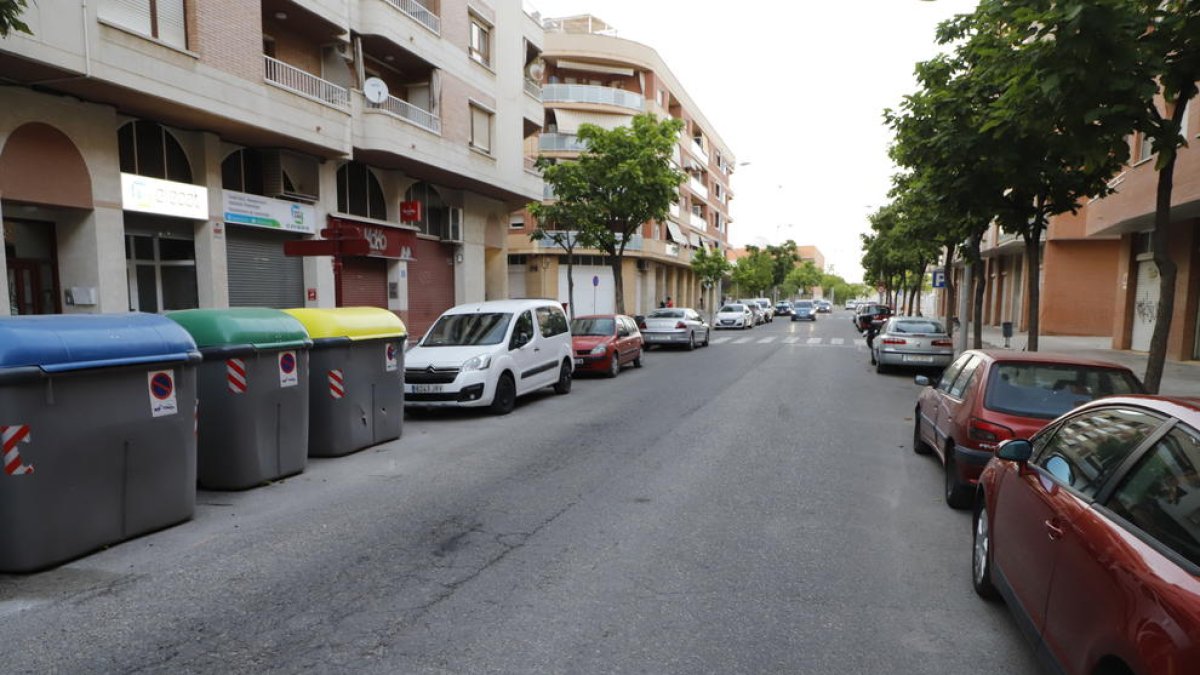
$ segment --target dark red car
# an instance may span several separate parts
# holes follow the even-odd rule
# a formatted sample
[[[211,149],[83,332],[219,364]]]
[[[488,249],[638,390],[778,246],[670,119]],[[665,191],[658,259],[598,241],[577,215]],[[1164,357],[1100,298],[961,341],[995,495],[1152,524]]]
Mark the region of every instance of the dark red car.
[[[591,315],[573,318],[571,328],[576,372],[587,372],[602,373],[615,378],[622,366],[631,364],[641,368],[643,356],[643,338],[634,319],[624,315]]]
[[[923,376],[917,376],[917,384],[928,385],[919,396],[915,412],[913,450],[919,454],[935,453],[944,465],[945,501],[953,508],[966,508],[972,504],[979,475],[1002,441],[1014,438],[1028,438],[1051,420],[1079,405],[1100,397],[1144,393],[1141,383],[1129,369],[1113,363],[1060,355],[999,350],[970,350],[963,353],[945,369],[936,386]]]
[[[1055,672],[1082,675],[1120,673],[1170,674],[1200,671],[1200,400],[1137,396],[1103,399],[1066,413],[1029,439],[1006,441],[980,476],[974,522],[972,580],[977,593],[986,598],[1002,595],[1024,630],[1034,639],[1040,658]]]

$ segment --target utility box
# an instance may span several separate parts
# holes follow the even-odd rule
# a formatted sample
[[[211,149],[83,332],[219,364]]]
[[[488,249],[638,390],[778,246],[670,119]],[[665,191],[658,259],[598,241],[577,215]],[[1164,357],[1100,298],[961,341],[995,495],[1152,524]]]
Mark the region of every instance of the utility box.
[[[283,310],[302,323],[313,343],[310,352],[310,366],[313,379],[309,394],[309,457],[342,456],[401,436],[403,416],[403,358],[407,332],[403,322],[392,312],[374,306],[330,309],[293,309]]]
[[[203,357],[197,374],[200,409],[198,419],[198,477],[200,486],[209,489],[244,489],[304,471],[307,462],[309,419],[309,376],[307,352],[312,343],[302,325],[293,317],[277,309],[239,308],[185,310],[165,315],[192,335]]]
[[[46,568],[120,541],[190,519],[194,515],[196,488],[196,365],[201,357],[191,336],[174,322],[157,315],[133,313],[114,315],[61,315],[0,318],[0,447],[4,463],[0,475],[0,572],[28,572]]]

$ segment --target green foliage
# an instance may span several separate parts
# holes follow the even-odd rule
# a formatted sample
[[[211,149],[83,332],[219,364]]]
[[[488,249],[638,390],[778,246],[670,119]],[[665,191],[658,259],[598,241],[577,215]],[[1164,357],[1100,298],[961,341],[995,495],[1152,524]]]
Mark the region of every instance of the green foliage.
[[[774,275],[774,258],[767,252],[754,246],[747,246],[748,255],[740,258],[734,266],[731,273],[732,279],[737,288],[740,297],[754,297],[765,295],[773,285]]]
[[[732,267],[721,252],[714,249],[701,248],[696,251],[691,263],[691,267],[698,278],[708,287],[714,287],[729,272]]]
[[[820,286],[824,275],[812,260],[806,260],[801,264],[795,267],[787,274],[783,285],[785,292],[789,295],[811,295],[812,288]]]
[[[778,287],[783,285],[789,273],[793,270],[800,259],[796,244],[793,240],[789,240],[778,246],[768,245],[765,250],[772,259],[772,287]]]
[[[32,34],[28,26],[20,20],[20,16],[27,6],[27,0],[0,0],[0,37],[5,37],[12,31],[16,31],[28,34]]]

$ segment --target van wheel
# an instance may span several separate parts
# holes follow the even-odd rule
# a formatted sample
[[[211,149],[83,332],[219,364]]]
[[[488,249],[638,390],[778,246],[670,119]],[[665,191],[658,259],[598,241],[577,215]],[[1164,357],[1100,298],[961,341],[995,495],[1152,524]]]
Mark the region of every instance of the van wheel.
[[[572,374],[572,369],[570,363],[564,360],[560,369],[560,375],[558,380],[554,386],[555,393],[559,395],[565,395],[570,393],[573,381]]]
[[[505,372],[499,378],[493,398],[488,410],[497,415],[507,415],[512,411],[515,405],[516,395],[516,389],[514,380],[510,373]]]

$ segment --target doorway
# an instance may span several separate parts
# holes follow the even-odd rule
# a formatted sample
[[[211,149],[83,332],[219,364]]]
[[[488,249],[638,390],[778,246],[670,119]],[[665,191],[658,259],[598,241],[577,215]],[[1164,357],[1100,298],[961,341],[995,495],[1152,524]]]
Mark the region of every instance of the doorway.
[[[8,280],[10,314],[15,315],[32,315],[61,313],[59,294],[55,224],[51,222],[5,219],[3,223],[3,234],[6,257],[6,272]]]

